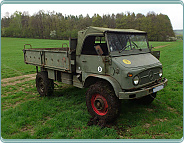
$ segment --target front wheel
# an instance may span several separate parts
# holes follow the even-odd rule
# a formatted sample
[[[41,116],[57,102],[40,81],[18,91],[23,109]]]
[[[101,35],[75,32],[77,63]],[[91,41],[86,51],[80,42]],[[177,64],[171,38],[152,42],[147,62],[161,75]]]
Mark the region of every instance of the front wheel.
[[[101,120],[106,120],[106,122],[109,122],[115,119],[117,116],[119,112],[119,101],[114,92],[114,91],[110,85],[107,84],[109,83],[103,82],[98,82],[93,85],[91,85],[86,93],[86,103],[88,110],[92,117],[96,117]]]
[[[53,80],[48,78],[48,75],[46,71],[42,71],[42,72],[37,73],[36,80],[36,84],[37,90],[41,97],[42,96],[49,96],[53,94],[54,88],[54,84]]]

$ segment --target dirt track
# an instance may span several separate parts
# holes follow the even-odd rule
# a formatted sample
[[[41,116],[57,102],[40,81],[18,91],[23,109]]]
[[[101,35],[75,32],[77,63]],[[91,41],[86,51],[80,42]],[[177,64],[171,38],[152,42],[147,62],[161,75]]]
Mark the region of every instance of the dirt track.
[[[9,78],[1,79],[1,86],[14,85],[18,83],[21,83],[35,79],[36,75],[36,73],[34,74],[25,75],[21,76],[13,77]]]
[[[167,45],[158,46],[156,47],[152,47],[155,49],[165,47],[171,44],[167,44]]]

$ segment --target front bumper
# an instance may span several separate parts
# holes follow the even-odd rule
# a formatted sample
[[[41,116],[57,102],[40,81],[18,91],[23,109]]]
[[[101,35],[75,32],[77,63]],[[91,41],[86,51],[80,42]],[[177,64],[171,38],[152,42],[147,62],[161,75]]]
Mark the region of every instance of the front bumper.
[[[158,91],[164,88],[165,88],[166,84],[167,86],[167,82],[168,80],[164,78],[163,78],[162,82],[151,86],[149,87],[144,87],[134,91],[126,92],[128,91],[123,92],[119,92],[119,99],[131,99],[140,98],[142,97]]]

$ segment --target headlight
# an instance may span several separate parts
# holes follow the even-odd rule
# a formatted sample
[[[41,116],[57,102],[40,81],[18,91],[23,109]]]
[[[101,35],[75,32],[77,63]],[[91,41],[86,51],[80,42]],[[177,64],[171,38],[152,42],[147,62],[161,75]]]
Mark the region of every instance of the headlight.
[[[163,77],[162,76],[163,72],[162,74],[162,69],[160,69],[159,73],[159,77]]]
[[[139,77],[137,76],[136,75],[133,79],[133,81],[134,85],[138,85],[139,83]]]

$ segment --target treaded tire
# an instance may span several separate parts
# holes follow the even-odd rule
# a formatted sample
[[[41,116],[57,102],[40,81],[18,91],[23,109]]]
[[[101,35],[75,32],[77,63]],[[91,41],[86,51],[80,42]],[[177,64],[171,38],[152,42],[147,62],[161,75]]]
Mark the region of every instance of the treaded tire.
[[[116,119],[119,113],[119,104],[120,104],[119,100],[116,96],[114,92],[114,91],[110,85],[106,82],[100,81],[102,82],[98,82],[90,86],[86,93],[86,103],[88,110],[88,111],[94,119],[96,117],[101,120],[105,120],[106,122],[110,122]],[[96,105],[100,105],[100,107],[98,106]]]
[[[48,73],[46,71],[42,71],[42,72],[37,73],[36,78],[36,86],[37,90],[41,97],[42,96],[51,96],[53,94],[54,88],[54,84],[53,80],[48,78]]]
[[[133,100],[136,102],[136,103],[144,105],[148,105],[152,103],[154,100],[155,97],[156,99],[156,94],[158,93],[152,93],[152,94],[145,96],[141,98]]]

